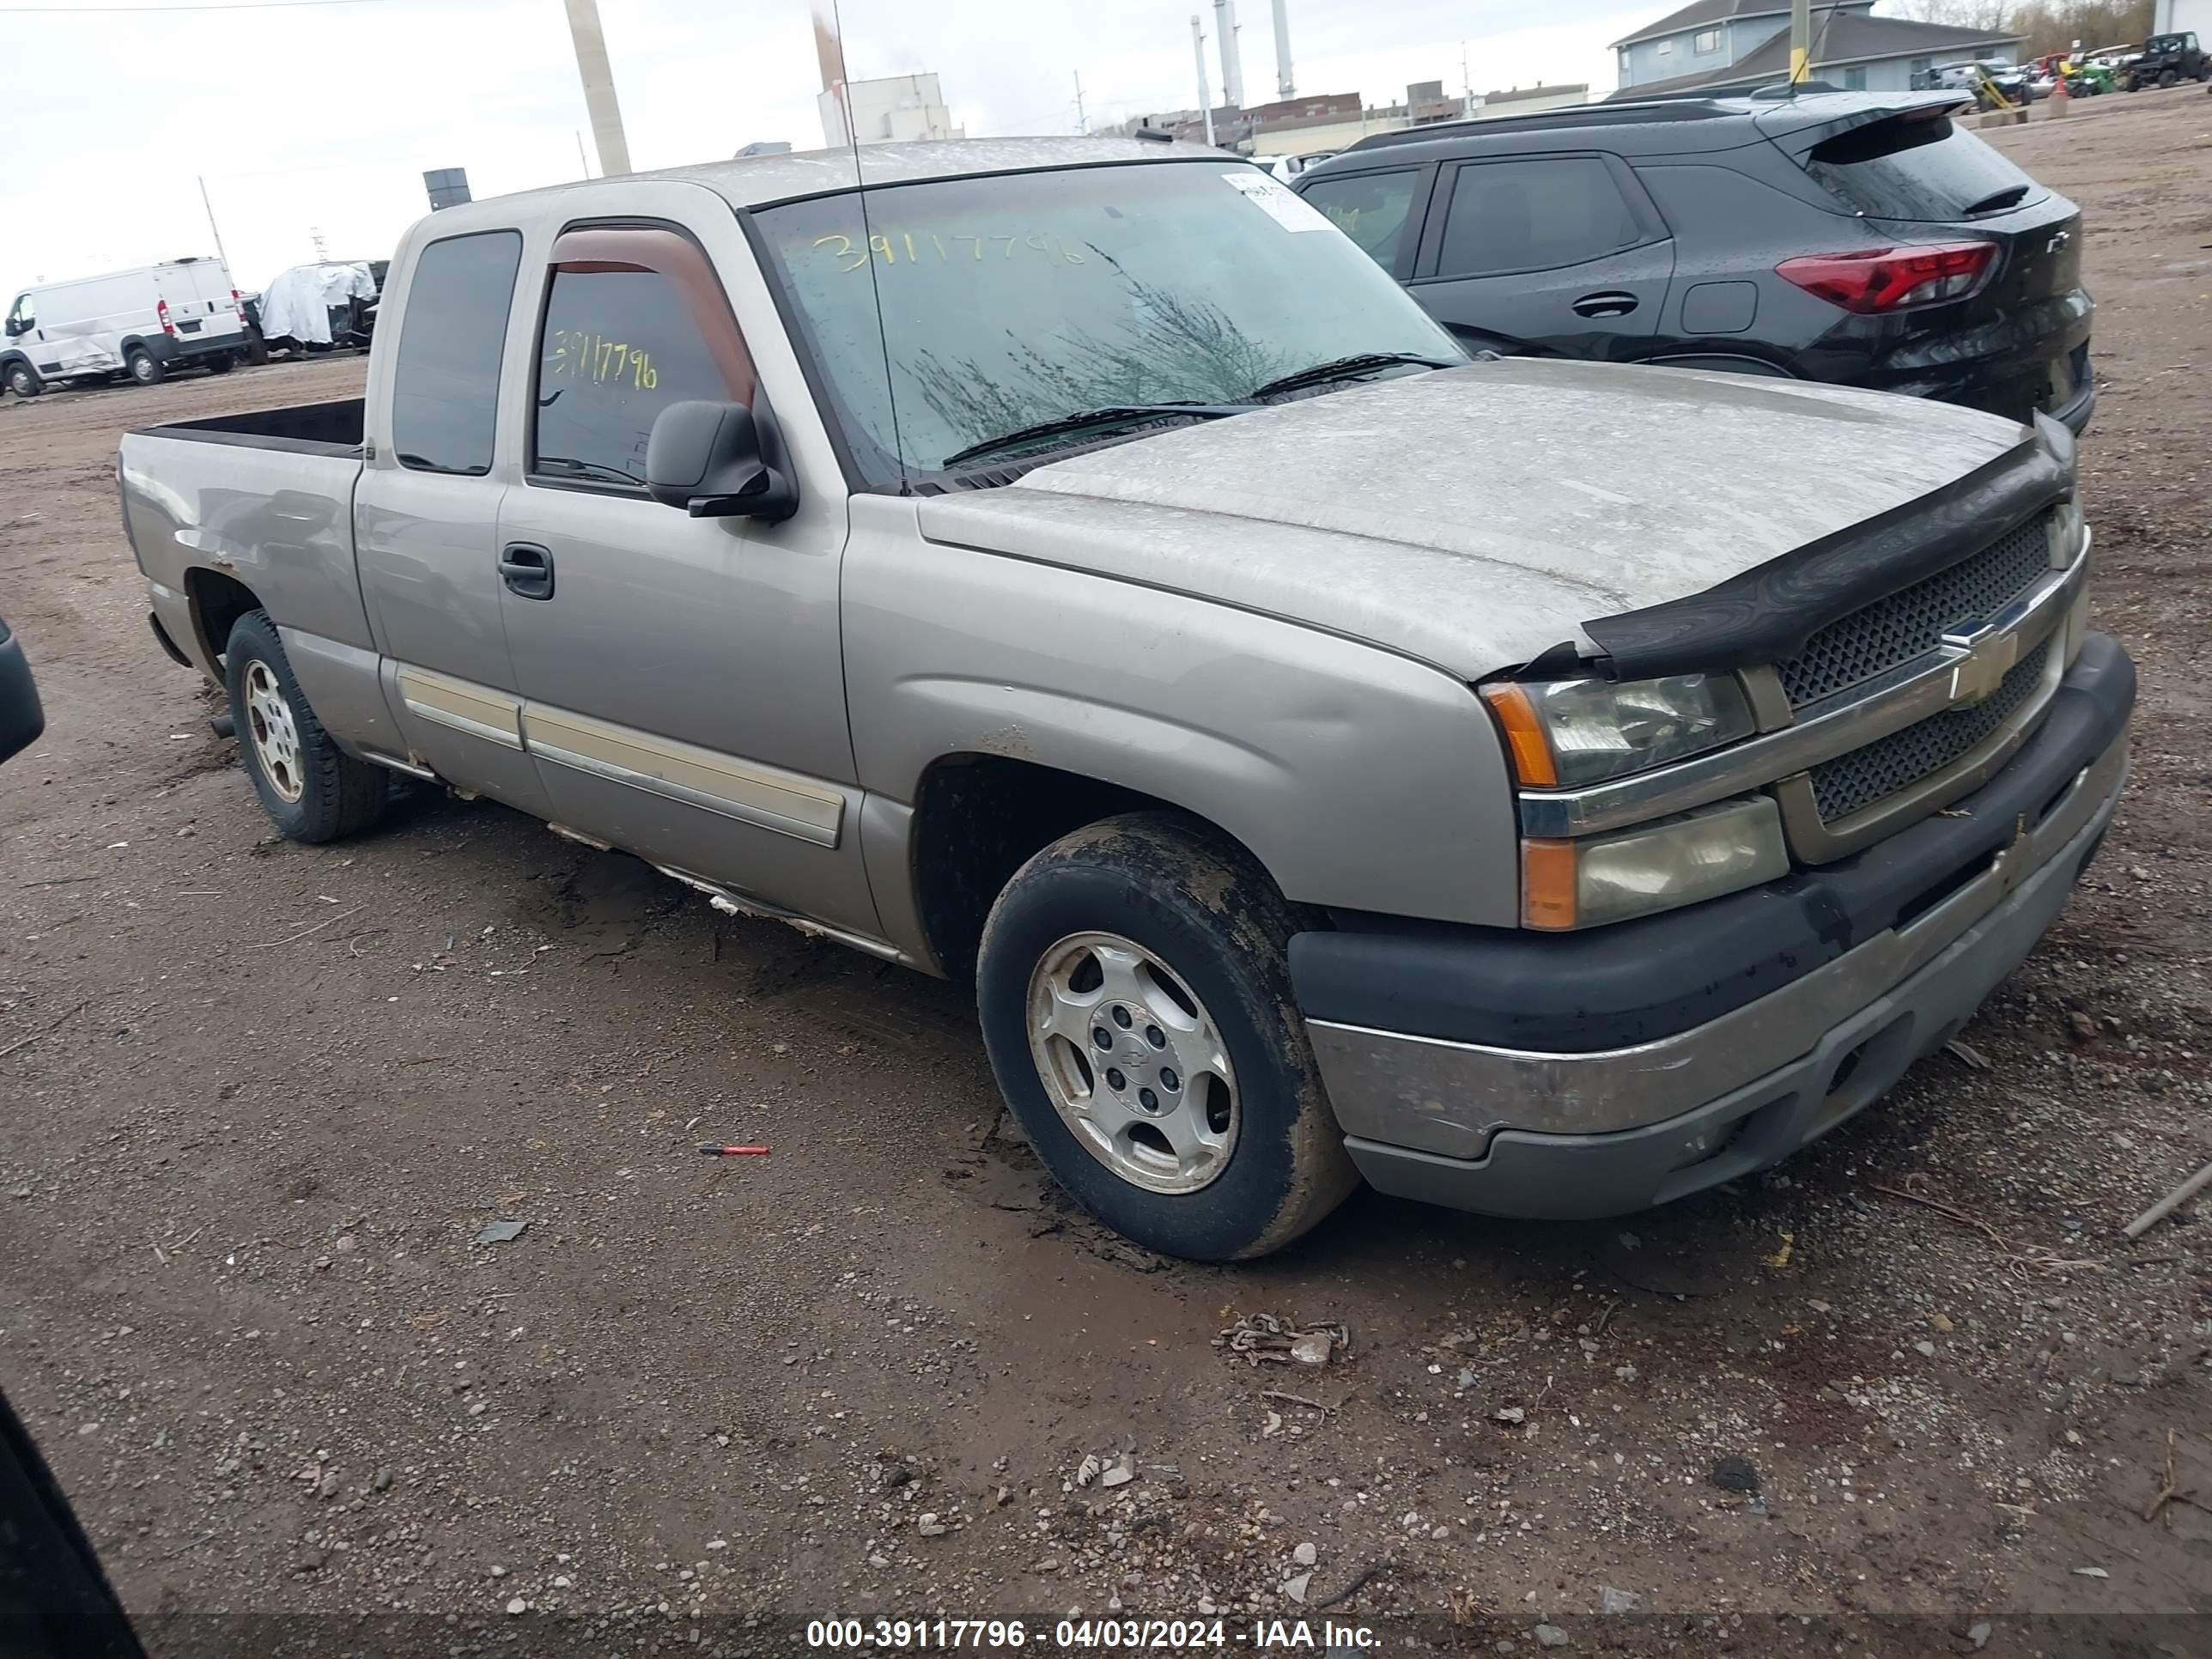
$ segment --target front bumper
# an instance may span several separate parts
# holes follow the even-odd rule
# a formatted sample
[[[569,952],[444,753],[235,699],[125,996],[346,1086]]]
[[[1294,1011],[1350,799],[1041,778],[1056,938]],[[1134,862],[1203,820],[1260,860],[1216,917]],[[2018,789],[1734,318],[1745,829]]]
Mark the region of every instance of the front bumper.
[[[1948,1039],[2052,924],[2110,823],[2127,771],[2125,724],[2134,695],[2133,669],[2114,642],[2092,635],[2037,732],[2008,766],[1957,806],[1957,821],[1931,821],[1839,865],[1759,891],[1781,936],[1809,915],[1825,920],[1850,948],[1824,951],[1812,943],[1706,964],[1666,1009],[1612,1007],[1619,994],[1681,978],[1663,932],[1595,930],[1574,948],[1585,954],[1613,932],[1622,956],[1657,951],[1650,963],[1610,962],[1561,990],[1536,981],[1517,936],[1299,937],[1291,958],[1316,1055],[1350,1152],[1370,1183],[1387,1192],[1483,1212],[1525,1217],[1591,1217],[1650,1207],[1767,1166],[1859,1111],[1892,1087],[1913,1061]],[[1526,1002],[1553,1001],[1564,1042],[1555,1048],[1508,1047],[1321,1018],[1347,1005],[1336,967],[1358,963],[1371,994],[1395,953],[1433,981],[1443,952],[1508,951]],[[1911,896],[1873,931],[1844,908],[1864,897],[1869,866],[1894,865],[1900,842],[1938,860],[1979,846],[1963,866],[1917,872]],[[1497,1009],[1451,1009],[1412,996],[1401,999],[1431,1030],[1496,1017]],[[1583,1033],[1626,1029],[1639,1034],[1624,1047],[1589,1048]],[[1759,930],[1706,929],[1722,940],[1755,940]],[[1498,983],[1472,963],[1462,987]],[[1662,1031],[1634,1024],[1637,1013],[1657,1015]],[[1685,1027],[1681,1014],[1724,1010]]]

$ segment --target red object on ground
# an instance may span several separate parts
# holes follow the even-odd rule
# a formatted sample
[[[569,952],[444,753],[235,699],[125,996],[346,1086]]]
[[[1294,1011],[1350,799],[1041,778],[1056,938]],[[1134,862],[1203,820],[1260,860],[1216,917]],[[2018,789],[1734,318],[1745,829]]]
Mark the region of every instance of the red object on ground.
[[[703,1155],[717,1157],[769,1157],[770,1150],[767,1146],[726,1146],[706,1144],[701,1146],[698,1150]]]

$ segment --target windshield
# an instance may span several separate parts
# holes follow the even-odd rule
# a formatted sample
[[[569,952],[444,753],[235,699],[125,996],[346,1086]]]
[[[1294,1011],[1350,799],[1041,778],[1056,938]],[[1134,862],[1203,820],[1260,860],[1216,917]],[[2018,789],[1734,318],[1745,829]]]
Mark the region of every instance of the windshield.
[[[861,199],[853,192],[790,204],[757,214],[863,471],[878,485],[942,469],[947,456],[1002,434],[1108,405],[1235,402],[1275,377],[1362,352],[1400,352],[1457,360],[1460,349],[1386,275],[1317,212],[1255,167],[1212,161],[1097,167],[874,187]]]

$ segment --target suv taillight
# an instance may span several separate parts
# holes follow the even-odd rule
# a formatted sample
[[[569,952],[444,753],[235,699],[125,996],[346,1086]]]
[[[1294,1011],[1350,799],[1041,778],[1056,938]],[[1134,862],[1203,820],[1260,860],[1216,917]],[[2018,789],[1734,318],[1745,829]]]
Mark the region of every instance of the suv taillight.
[[[160,325],[165,334],[173,335],[176,331],[171,319],[169,307],[166,299],[157,300],[156,313]]]
[[[1858,313],[1885,313],[1965,297],[1979,286],[1995,263],[1996,244],[1975,240],[1796,257],[1778,264],[1776,273],[1796,285],[1840,307]]]

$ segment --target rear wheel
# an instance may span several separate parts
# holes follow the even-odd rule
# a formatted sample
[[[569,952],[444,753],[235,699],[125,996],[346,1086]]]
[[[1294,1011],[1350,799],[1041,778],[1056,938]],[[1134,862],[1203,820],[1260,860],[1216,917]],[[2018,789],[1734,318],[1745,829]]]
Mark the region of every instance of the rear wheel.
[[[133,347],[126,356],[126,368],[131,378],[138,385],[149,386],[158,384],[166,377],[164,366],[143,347]]]
[[[45,385],[27,362],[18,361],[9,364],[6,370],[6,384],[19,398],[28,398],[40,395]]]
[[[225,677],[241,758],[265,811],[280,832],[290,839],[310,843],[333,841],[367,828],[382,816],[388,800],[390,777],[384,769],[345,755],[325,732],[295,679],[276,628],[264,610],[243,615],[232,628],[224,657]]]
[[[1286,945],[1297,926],[1287,903],[1249,855],[1214,831],[1161,812],[1115,817],[1072,833],[1034,856],[1006,884],[985,925],[976,986],[983,1032],[999,1085],[1039,1156],[1059,1182],[1108,1225],[1150,1249],[1196,1260],[1224,1261],[1259,1256],[1286,1244],[1325,1218],[1357,1184],[1290,988]]]

